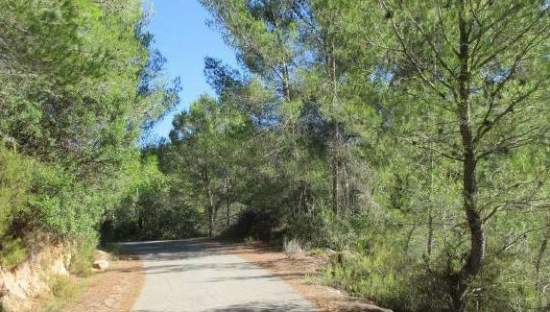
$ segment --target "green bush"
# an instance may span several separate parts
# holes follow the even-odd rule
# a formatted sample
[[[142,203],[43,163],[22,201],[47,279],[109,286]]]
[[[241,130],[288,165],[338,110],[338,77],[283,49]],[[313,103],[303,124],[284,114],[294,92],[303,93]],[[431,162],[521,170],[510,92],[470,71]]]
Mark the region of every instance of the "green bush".
[[[3,52],[4,65],[10,71],[0,73],[0,256],[2,262],[14,263],[21,260],[25,248],[36,249],[41,242],[31,241],[30,236],[38,233],[57,241],[69,241],[93,238],[104,214],[134,192],[143,175],[139,150],[136,143],[140,135],[141,126],[157,118],[168,107],[175,104],[178,87],[161,79],[160,55],[149,53],[151,35],[145,32],[143,7],[141,1],[129,0],[100,2],[91,0],[75,1],[43,1],[5,0],[0,15],[4,30],[0,36],[2,44],[11,48]]]
[[[82,238],[77,242],[72,256],[70,268],[69,267],[70,272],[79,276],[89,276],[92,272],[92,264],[94,260],[94,253],[96,249],[97,245],[97,239],[91,238]]]
[[[406,307],[410,305],[407,285],[410,285],[411,273],[411,266],[403,256],[393,250],[390,246],[380,244],[373,247],[372,251],[365,253],[354,251],[342,251],[332,256],[329,265],[322,273],[321,277],[324,282],[332,286],[348,291],[353,294],[361,297],[370,298],[376,298],[378,304],[394,308],[399,307],[403,307],[402,311],[407,311]]]
[[[11,240],[5,240],[2,244],[2,248],[0,251],[0,266],[5,267],[9,269],[14,267],[20,263],[27,258],[28,254],[25,246],[21,239],[15,239]]]
[[[26,249],[35,242],[28,241],[29,234],[38,232],[47,233],[53,239],[73,239],[79,237],[81,241],[91,241],[85,245],[95,246],[95,227],[103,210],[99,206],[102,202],[92,196],[86,195],[94,192],[82,184],[76,182],[74,177],[59,167],[52,165],[46,165],[30,158],[0,147],[0,265],[12,268],[27,257]]]
[[[454,271],[453,264],[457,256],[450,249],[431,260],[428,267],[426,260],[418,261],[404,255],[395,242],[379,242],[372,237],[368,244],[345,250],[332,255],[328,264],[321,273],[320,278],[323,283],[345,290],[357,296],[374,300],[381,305],[392,309],[397,312],[418,312],[423,311],[442,312],[449,311],[449,298],[452,281],[450,277]],[[481,273],[469,284],[472,290],[467,293],[467,312],[517,311],[526,311],[526,307],[534,311],[546,311],[549,300],[548,296],[538,290],[536,284],[528,282],[536,279],[534,269],[520,260],[518,255],[497,257],[489,256]]]
[[[21,231],[22,229],[13,228],[18,224],[24,221],[24,215],[29,213],[29,209],[28,203],[30,187],[30,180],[32,176],[32,168],[34,164],[32,161],[14,152],[8,150],[0,145],[0,237],[4,237],[14,231]]]
[[[83,291],[83,285],[79,283],[75,280],[69,277],[63,276],[54,276],[49,280],[49,284],[52,292],[52,296],[46,301],[42,304],[42,311],[47,312],[57,312],[62,311],[65,306],[76,298],[78,298],[78,295]]]
[[[30,195],[30,178],[32,175],[32,169],[33,162],[19,155],[0,146],[0,265],[4,267],[10,268],[15,266],[25,259],[27,255],[25,243],[20,234],[24,232],[28,221],[28,217],[30,210],[27,201]]]

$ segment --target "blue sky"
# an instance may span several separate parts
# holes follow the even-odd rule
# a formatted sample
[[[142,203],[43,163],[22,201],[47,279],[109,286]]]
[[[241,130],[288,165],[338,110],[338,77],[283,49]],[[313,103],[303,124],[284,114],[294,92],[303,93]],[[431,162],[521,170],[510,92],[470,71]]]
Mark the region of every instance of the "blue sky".
[[[180,93],[181,102],[176,109],[156,124],[152,131],[153,137],[166,137],[171,129],[171,122],[176,113],[187,109],[191,103],[201,95],[206,93],[214,95],[213,90],[209,87],[203,74],[204,58],[210,56],[223,60],[226,64],[237,66],[234,51],[224,43],[222,36],[212,27],[206,25],[206,21],[210,18],[209,13],[195,0],[151,0],[147,6],[153,5],[152,14],[150,18],[149,31],[154,34],[155,40],[154,46],[167,58],[166,71],[169,78],[181,77],[182,89]]]

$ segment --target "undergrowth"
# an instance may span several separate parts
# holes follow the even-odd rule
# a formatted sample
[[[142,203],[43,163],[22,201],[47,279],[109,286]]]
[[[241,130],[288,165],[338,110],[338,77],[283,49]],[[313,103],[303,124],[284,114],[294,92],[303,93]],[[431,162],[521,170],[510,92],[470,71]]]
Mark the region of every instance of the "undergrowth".
[[[92,265],[94,258],[94,252],[96,249],[97,243],[97,239],[86,238],[82,240],[77,243],[71,262],[70,268],[70,272],[78,276],[85,277],[91,275],[92,271]]]
[[[26,247],[21,239],[16,239],[12,240],[8,240],[2,243],[2,247],[0,250],[0,266],[10,269],[18,265],[27,258],[28,254]]]
[[[64,276],[53,276],[49,281],[50,287],[52,292],[50,297],[47,298],[46,302],[42,304],[42,308],[41,312],[58,312],[63,310],[63,308],[72,302],[83,292],[84,286],[82,282],[75,278],[68,277]]]

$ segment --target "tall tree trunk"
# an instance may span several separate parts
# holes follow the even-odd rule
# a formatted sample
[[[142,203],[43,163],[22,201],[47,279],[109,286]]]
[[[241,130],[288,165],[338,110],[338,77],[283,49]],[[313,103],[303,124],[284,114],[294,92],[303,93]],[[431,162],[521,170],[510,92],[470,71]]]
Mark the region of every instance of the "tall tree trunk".
[[[547,248],[548,242],[550,238],[550,227],[548,227],[543,235],[543,239],[537,255],[535,266],[535,269],[538,277],[540,270],[541,264],[544,257],[545,252]]]
[[[428,209],[428,233],[426,250],[427,254],[428,264],[429,266],[431,262],[432,249],[433,245],[433,217],[432,204],[430,201]]]
[[[404,252],[406,256],[408,256],[410,245],[414,233],[417,228],[417,224],[416,220],[412,222],[414,223],[413,224],[411,228],[408,232],[406,236],[407,237],[405,243],[405,250]]]
[[[433,205],[434,182],[434,159],[433,155],[434,151],[432,142],[430,142],[429,166],[430,174],[430,180],[428,202],[428,233],[426,249],[427,257],[427,264],[429,268],[431,265],[431,261],[433,242],[434,229],[433,228],[433,209],[434,203]],[[432,125],[434,124],[432,116],[430,112],[430,121]]]
[[[287,58],[286,53],[283,58],[283,65],[282,63],[283,69],[282,77],[283,79],[283,91],[284,97],[286,101],[290,101],[291,100],[290,75],[289,71]]]
[[[470,76],[469,67],[469,29],[464,18],[464,2],[460,0],[459,15],[460,46],[459,50],[460,70],[458,80],[458,106],[457,111],[460,124],[460,132],[462,141],[463,157],[463,206],[465,213],[470,234],[470,248],[468,257],[466,262],[458,273],[452,276],[451,281],[451,288],[452,310],[456,312],[464,312],[466,305],[466,300],[465,296],[470,280],[479,274],[484,257],[485,245],[485,236],[479,211],[477,209],[477,191],[476,170],[477,162],[470,120],[469,85]]]
[[[340,203],[340,196],[341,198],[340,189],[340,168],[341,162],[339,153],[340,151],[340,132],[339,125],[337,122],[335,128],[334,141],[332,167],[332,201],[333,211],[335,215],[339,214],[341,210]]]
[[[226,227],[229,227],[230,223],[230,205],[229,188],[229,184],[230,184],[227,177],[224,180],[224,191],[226,216]]]
[[[213,193],[211,189],[210,185],[208,185],[209,209],[208,207],[209,215],[209,225],[208,234],[209,238],[212,238],[214,233],[215,217],[215,208],[213,196]]]
[[[540,276],[540,272],[541,266],[550,238],[550,224],[547,224],[546,230],[545,230],[541,244],[538,252],[536,260],[535,265],[536,278],[537,288],[539,292],[538,305],[541,309],[544,303],[543,282]]]
[[[212,239],[214,232],[215,214],[213,194],[211,187],[209,178],[208,167],[204,165],[203,172],[203,179],[205,184],[207,199],[208,197],[208,206],[207,210],[208,224],[208,237]]]
[[[230,203],[229,198],[226,198],[226,227],[229,227],[230,223]]]
[[[332,200],[333,212],[337,217],[341,210],[340,203],[340,164],[341,163],[340,156],[341,140],[340,125],[335,115],[333,119],[335,123],[334,134],[333,154],[332,175]],[[337,89],[336,66],[335,45],[332,39],[330,55],[330,74],[332,86],[332,109],[334,114],[336,110],[337,100]]]

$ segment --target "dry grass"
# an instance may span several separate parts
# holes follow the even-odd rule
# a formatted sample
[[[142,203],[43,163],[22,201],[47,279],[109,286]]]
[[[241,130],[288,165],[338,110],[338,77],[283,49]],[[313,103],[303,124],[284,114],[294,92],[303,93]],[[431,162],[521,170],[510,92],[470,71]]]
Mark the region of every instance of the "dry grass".
[[[52,278],[50,285],[52,292],[50,296],[43,298],[39,298],[35,303],[35,309],[32,311],[47,312],[82,312],[86,311],[101,312],[129,312],[131,309],[143,285],[143,276],[142,267],[140,261],[135,259],[121,259],[111,262],[110,268],[106,271],[90,273],[88,276],[76,276],[66,277],[60,276]]]
[[[62,311],[65,312],[80,312],[84,311],[105,312],[125,312],[130,311],[143,285],[144,278],[140,261],[131,259],[120,259],[112,262],[110,268],[106,271],[94,273],[88,280],[88,286],[76,302],[66,306]]]
[[[39,303],[40,311],[47,312],[57,312],[62,311],[65,306],[77,300],[86,287],[85,280],[80,278],[63,276],[53,276],[50,281],[51,295],[45,298]]]

